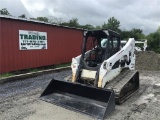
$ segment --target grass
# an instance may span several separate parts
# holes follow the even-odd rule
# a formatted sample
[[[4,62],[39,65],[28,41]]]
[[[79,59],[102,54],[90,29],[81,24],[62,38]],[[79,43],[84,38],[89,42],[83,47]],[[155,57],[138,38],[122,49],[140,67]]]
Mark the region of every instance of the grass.
[[[38,72],[39,70],[35,68],[33,70],[32,68],[29,72],[29,73],[32,72]]]
[[[34,68],[28,69],[17,71],[7,73],[1,74],[0,73],[0,78],[10,77],[14,75],[22,74],[36,72],[43,70],[50,69],[58,68],[62,67],[66,67],[71,65],[71,63],[63,63],[65,64],[60,64],[49,66],[42,67],[38,68]]]
[[[64,67],[70,66],[71,64],[72,63],[68,63],[64,64],[61,64],[55,65],[55,68]]]
[[[3,73],[5,74],[0,74],[0,78],[3,78],[13,76],[13,74],[11,73]]]

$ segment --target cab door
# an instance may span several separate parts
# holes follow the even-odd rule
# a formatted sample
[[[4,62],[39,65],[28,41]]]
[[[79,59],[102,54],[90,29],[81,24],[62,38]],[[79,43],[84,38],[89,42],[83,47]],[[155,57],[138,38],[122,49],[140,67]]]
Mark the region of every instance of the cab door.
[[[120,37],[116,36],[110,36],[110,38],[108,42],[108,58],[110,58],[112,56],[120,50]],[[112,67],[112,69],[115,69],[119,67],[120,61],[119,59]]]

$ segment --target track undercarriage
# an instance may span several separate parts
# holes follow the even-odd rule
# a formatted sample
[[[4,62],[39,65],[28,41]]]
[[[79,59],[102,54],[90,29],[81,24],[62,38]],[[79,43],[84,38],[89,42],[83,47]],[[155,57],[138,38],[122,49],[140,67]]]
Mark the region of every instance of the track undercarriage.
[[[115,78],[107,84],[106,83],[105,89],[110,89],[114,90],[115,96],[116,104],[122,104],[124,102],[135,93],[136,93],[139,88],[139,72],[137,71],[132,70],[132,71],[127,69],[123,69],[125,70],[122,70],[121,74],[120,74]]]

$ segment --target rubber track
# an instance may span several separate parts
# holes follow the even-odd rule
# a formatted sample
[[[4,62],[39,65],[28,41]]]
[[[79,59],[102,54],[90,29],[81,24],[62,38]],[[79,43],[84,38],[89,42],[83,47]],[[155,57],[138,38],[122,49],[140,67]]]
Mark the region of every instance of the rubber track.
[[[120,94],[120,93],[122,89],[131,79],[137,72],[138,71],[125,69],[123,70],[122,71],[117,77],[116,77],[105,86],[106,89],[110,89],[114,90],[115,94],[115,98],[117,102],[115,103],[120,104],[121,104],[129,98],[135,93],[136,93],[138,89],[134,89],[133,91],[128,91],[128,93],[124,96],[121,98],[119,98]]]

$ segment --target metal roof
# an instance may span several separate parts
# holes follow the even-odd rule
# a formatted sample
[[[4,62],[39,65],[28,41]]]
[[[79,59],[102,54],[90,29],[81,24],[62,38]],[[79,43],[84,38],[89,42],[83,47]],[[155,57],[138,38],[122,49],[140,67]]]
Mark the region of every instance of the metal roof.
[[[35,20],[23,18],[11,16],[4,15],[0,15],[0,18],[10,19],[23,21],[32,22],[41,24],[50,25],[54,26],[67,28],[71,29],[75,29],[84,31],[85,29],[73,27],[64,26],[55,24],[52,24],[48,22],[46,22]]]

